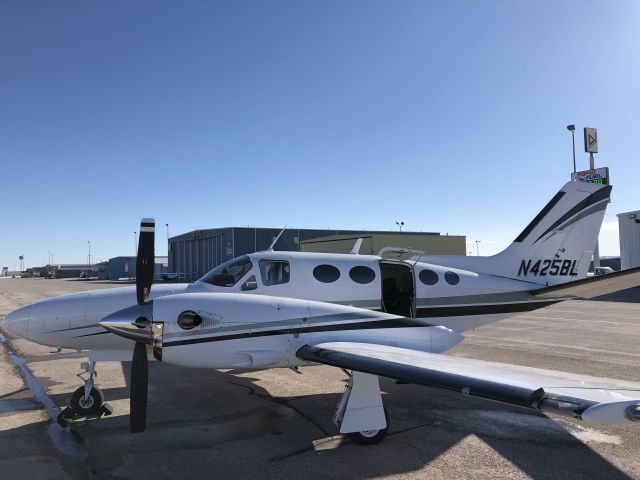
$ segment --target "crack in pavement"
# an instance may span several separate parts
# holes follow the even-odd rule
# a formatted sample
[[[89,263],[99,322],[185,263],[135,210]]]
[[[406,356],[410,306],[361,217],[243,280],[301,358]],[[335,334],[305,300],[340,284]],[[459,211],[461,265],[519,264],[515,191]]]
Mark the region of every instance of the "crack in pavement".
[[[56,420],[59,413],[58,408],[44,390],[28,367],[25,359],[17,354],[11,343],[4,335],[0,333],[0,343],[4,345],[8,355],[13,365],[18,369],[25,384],[30,391],[35,401],[41,404],[51,420],[47,428],[47,432],[55,448],[63,454],[63,455],[77,459],[86,459],[88,455],[87,450],[77,443],[77,439],[74,438],[70,431],[62,427]]]
[[[268,395],[256,392],[255,388],[251,386],[228,380],[228,383],[237,386],[245,388],[249,390],[250,394],[255,395],[265,400],[285,406],[291,409],[303,418],[320,430],[325,436],[333,438],[335,437],[311,417],[298,408],[289,403],[294,399],[290,398],[275,397]]]

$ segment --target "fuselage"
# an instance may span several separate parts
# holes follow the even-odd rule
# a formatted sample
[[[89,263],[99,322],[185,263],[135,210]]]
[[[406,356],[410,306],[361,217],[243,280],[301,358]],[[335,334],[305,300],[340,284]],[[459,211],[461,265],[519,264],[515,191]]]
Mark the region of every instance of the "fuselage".
[[[384,259],[378,256],[295,252],[261,252],[237,258],[217,267],[185,290],[247,293],[287,297],[342,304],[415,318],[424,318],[457,331],[463,331],[522,312],[536,309],[552,303],[547,300],[541,302],[529,293],[544,286],[530,281],[507,278],[423,261],[419,258],[404,261]],[[467,258],[451,256],[450,260]]]
[[[432,325],[440,325],[459,332],[553,303],[550,299],[540,301],[528,293],[542,286],[531,282],[499,277],[463,269],[428,263],[415,259],[403,261],[384,259],[379,256],[268,251],[242,256],[217,267],[193,284],[156,284],[151,291],[151,299],[184,293],[222,293],[245,294],[323,302],[381,312],[404,317],[422,319]],[[136,304],[135,286],[129,286],[71,294],[44,300],[11,313],[11,331],[38,343],[57,347],[106,351],[130,350],[131,342],[106,331],[97,323],[110,314]],[[255,323],[255,318],[246,318],[245,323]],[[243,323],[241,319],[234,322],[237,328]],[[445,345],[453,346],[448,339]]]
[[[224,303],[228,311],[210,332],[201,325],[172,333],[176,318],[163,318],[165,334],[197,337],[191,345],[211,343],[208,339],[216,336],[216,352],[226,349],[226,358],[236,358],[230,353],[254,346],[277,341],[298,345],[300,336],[320,333],[309,327],[281,328],[257,327],[273,314],[270,306],[290,302],[298,309],[319,310],[321,304],[334,309],[332,315],[369,315],[366,336],[378,335],[398,344],[410,342],[398,328],[390,337],[386,327],[415,319],[410,328],[432,328],[439,326],[457,334],[443,341],[424,340],[420,345],[434,351],[450,348],[460,332],[564,300],[553,288],[585,277],[610,196],[611,186],[567,182],[505,250],[491,257],[443,256],[416,255],[409,260],[394,260],[375,255],[266,251],[241,256],[217,266],[193,284],[154,285],[150,290],[155,323],[156,307],[170,304],[183,313],[193,310],[190,303],[198,301],[203,317],[215,318]],[[105,352],[130,352],[133,342],[104,329],[99,323],[106,317],[134,305],[148,306],[146,294],[152,280],[141,274],[137,300],[135,286],[79,293],[51,299],[17,310],[4,319],[5,327],[12,333],[45,345]],[[324,323],[310,314],[311,325],[322,325],[322,335],[339,330],[341,338],[351,335],[349,321]],[[146,234],[142,252],[153,258],[153,219],[143,219],[140,231]],[[287,317],[289,309],[276,309],[278,323],[304,317]],[[124,320],[121,325],[138,327],[137,318]],[[183,346],[169,342],[167,348],[173,353]],[[540,296],[537,291],[546,287],[553,289]],[[145,256],[139,256],[140,265],[147,265]],[[254,336],[255,328],[263,333]]]

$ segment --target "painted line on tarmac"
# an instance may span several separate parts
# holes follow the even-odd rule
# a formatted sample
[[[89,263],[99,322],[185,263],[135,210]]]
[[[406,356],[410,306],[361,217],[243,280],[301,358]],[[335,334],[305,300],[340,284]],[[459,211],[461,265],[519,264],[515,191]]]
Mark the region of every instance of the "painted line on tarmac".
[[[46,393],[35,377],[26,365],[26,360],[16,354],[7,338],[0,332],[0,342],[6,346],[9,357],[12,363],[20,370],[23,380],[31,392],[35,400],[42,405],[50,418],[51,422],[47,428],[47,432],[54,445],[58,451],[67,456],[78,459],[85,459],[88,455],[87,450],[80,444],[75,441],[68,430],[57,423],[57,418],[59,411],[55,404]]]

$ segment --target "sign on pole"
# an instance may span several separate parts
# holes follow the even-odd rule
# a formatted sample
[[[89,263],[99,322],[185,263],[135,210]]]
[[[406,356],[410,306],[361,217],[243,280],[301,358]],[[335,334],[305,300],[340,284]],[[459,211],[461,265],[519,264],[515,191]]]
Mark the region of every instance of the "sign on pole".
[[[597,130],[596,128],[588,128],[584,127],[584,142],[585,152],[590,153],[598,153],[598,149]]]
[[[571,176],[572,181],[582,182],[603,185],[609,185],[609,170],[608,167],[593,169],[577,172],[572,173]]]

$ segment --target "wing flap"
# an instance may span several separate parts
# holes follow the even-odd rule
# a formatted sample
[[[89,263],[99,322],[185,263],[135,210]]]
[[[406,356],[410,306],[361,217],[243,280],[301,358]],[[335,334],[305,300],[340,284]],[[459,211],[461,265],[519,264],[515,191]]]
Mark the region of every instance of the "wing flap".
[[[389,346],[348,342],[331,342],[312,346],[306,345],[297,351],[297,357],[305,360],[402,380],[413,383],[454,391],[468,395],[532,409],[557,413],[596,422],[623,423],[640,420],[640,384],[565,373],[533,368],[449,356]]]
[[[596,277],[592,277],[531,291],[530,293],[534,296],[542,298],[591,298],[631,288],[640,285],[640,267],[636,268],[628,269]]]

